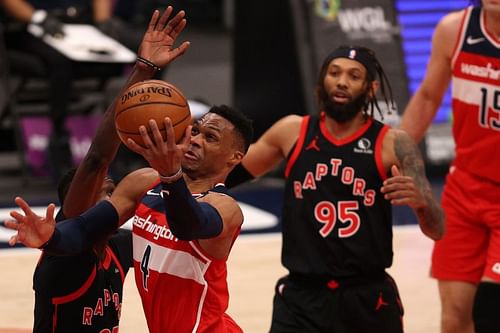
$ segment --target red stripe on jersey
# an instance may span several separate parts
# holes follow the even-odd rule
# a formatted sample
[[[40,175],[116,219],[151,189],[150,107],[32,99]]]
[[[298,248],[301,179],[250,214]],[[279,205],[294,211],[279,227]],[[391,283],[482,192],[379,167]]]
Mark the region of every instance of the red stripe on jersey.
[[[303,146],[306,135],[308,125],[310,118],[310,116],[304,116],[302,120],[302,122],[299,134],[298,139],[293,152],[288,161],[285,171],[285,178],[287,178],[290,172],[290,171],[298,157]]]
[[[333,136],[331,134],[326,126],[326,118],[325,120],[326,115],[322,112],[320,120],[320,128],[321,132],[326,139],[335,145],[340,146],[351,142],[355,140],[361,136],[366,132],[373,122],[373,118],[368,118],[367,122],[360,128],[354,133],[345,138],[341,139],[337,139]]]
[[[106,246],[103,253],[104,255],[104,261],[103,259],[100,263],[100,267],[101,267],[107,270],[109,267],[111,263],[112,257],[111,257],[109,252],[110,252],[108,247]],[[96,254],[99,258],[99,254],[96,253]]]
[[[465,33],[466,28],[465,23],[468,19],[470,16],[470,12],[471,14],[472,7],[467,7],[464,11],[460,24],[459,33],[455,42],[455,45],[453,49],[452,56],[452,68],[454,63],[459,51],[460,51],[463,40]]]
[[[94,267],[90,275],[83,285],[76,291],[70,294],[65,296],[57,297],[52,298],[52,303],[58,305],[56,304],[61,304],[65,303],[70,302],[78,298],[86,292],[89,288],[93,282],[96,276],[96,268]]]
[[[382,157],[382,146],[384,139],[385,136],[389,129],[389,126],[385,125],[384,126],[379,133],[376,140],[375,149],[375,161],[380,177],[384,180],[388,178],[388,176],[383,164]]]
[[[107,246],[106,248],[106,252],[107,250],[109,256],[111,257],[120,273],[122,282],[124,281],[125,277],[124,269],[123,268],[120,262],[110,247]]]

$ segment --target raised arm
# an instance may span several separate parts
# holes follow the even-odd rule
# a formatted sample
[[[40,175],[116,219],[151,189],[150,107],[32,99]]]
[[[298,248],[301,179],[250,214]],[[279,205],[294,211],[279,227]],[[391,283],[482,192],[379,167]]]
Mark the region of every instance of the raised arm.
[[[0,3],[4,8],[7,13],[14,18],[24,23],[29,23],[32,19],[33,14],[35,9],[28,1],[24,0],[0,0]]]
[[[67,217],[73,217],[79,215],[94,205],[96,201],[103,181],[120,145],[120,141],[116,133],[114,118],[115,101],[109,106],[105,113],[87,154],[78,168],[68,191],[62,213]],[[184,28],[186,23],[183,10],[169,21],[167,20],[173,11],[172,7],[168,7],[160,18],[159,10],[154,12],[140,46],[138,56],[147,59],[159,67],[163,68],[185,52],[189,44],[187,41],[183,43],[175,49],[173,46],[178,35]],[[120,98],[122,92],[135,83],[153,78],[155,70],[141,62],[137,62],[117,98]]]
[[[400,126],[400,128],[404,130],[417,142],[422,139],[436,114],[450,81],[452,71],[451,64],[453,49],[459,33],[460,23],[463,16],[463,11],[449,14],[443,18],[437,26],[433,35],[431,56],[428,63],[425,77],[415,94],[411,99],[404,112]]]
[[[390,165],[392,176],[385,181],[381,191],[390,202],[394,205],[408,205],[413,209],[416,215],[421,229],[424,234],[432,239],[437,240],[443,236],[444,230],[444,215],[440,207],[435,198],[428,180],[425,175],[424,163],[419,150],[415,143],[406,132],[399,130],[390,130],[384,139],[383,149],[385,154],[385,164]]]

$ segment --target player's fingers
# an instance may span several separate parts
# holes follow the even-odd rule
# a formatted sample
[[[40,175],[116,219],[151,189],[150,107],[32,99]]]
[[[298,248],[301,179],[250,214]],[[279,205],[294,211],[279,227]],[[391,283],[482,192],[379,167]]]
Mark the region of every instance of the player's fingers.
[[[161,16],[156,27],[157,30],[160,31],[164,30],[168,20],[173,11],[173,7],[172,6],[168,6]]]
[[[191,139],[192,125],[188,125],[185,130],[184,134],[179,144],[180,145],[184,146],[188,146],[190,143]]]
[[[165,117],[164,120],[166,135],[166,139],[167,147],[172,150],[176,143],[175,142],[175,136],[171,120],[169,117]]]
[[[409,200],[406,198],[402,198],[398,199],[394,199],[390,200],[391,205],[398,206],[405,206],[410,204],[410,200]]]
[[[398,176],[402,175],[400,171],[396,165],[392,165],[391,170],[392,175],[394,176]]]
[[[151,119],[149,121],[149,125],[151,129],[151,134],[153,138],[155,146],[159,146],[163,144],[164,141],[159,128],[158,125],[155,120]]]
[[[174,38],[177,36],[175,31],[177,26],[181,23],[184,18],[185,14],[186,13],[182,10],[181,10],[167,23],[163,31],[171,37]]]
[[[47,208],[46,213],[46,221],[50,221],[54,219],[55,204],[51,203]]]
[[[20,224],[15,220],[5,220],[4,222],[4,226],[9,229],[14,230],[18,230],[20,226]]]
[[[17,234],[12,236],[11,236],[9,240],[9,245],[11,246],[15,246],[18,241],[18,236]]]
[[[184,18],[183,18],[173,27],[172,31],[169,34],[171,38],[176,39],[178,36],[184,29],[187,24],[187,20]]]
[[[178,47],[171,50],[170,53],[171,59],[173,60],[180,56],[180,55],[184,54],[189,47],[190,46],[190,42],[186,41],[187,42],[184,42]]]
[[[400,191],[396,191],[384,194],[384,198],[387,200],[399,199],[408,198],[412,198],[414,197],[414,193],[413,191],[403,190],[398,190]]]
[[[414,183],[413,182],[403,181],[404,182],[399,182],[389,183],[385,185],[381,188],[381,192],[384,193],[393,192],[393,191],[409,189],[414,189],[415,187]]]
[[[150,149],[154,148],[154,144],[152,141],[146,128],[143,124],[139,127],[139,131],[144,144],[144,146],[146,149]]]
[[[15,199],[15,203],[22,209],[26,216],[34,214],[26,201],[20,197],[16,197]]]
[[[9,215],[19,223],[21,223],[25,221],[26,217],[18,212],[16,211],[11,211]]]
[[[155,10],[151,18],[147,28],[147,32],[151,32],[154,31],[155,28],[158,21],[158,20],[160,13],[158,10]]]
[[[388,178],[383,182],[383,186],[385,186],[393,184],[397,184],[413,182],[413,181],[412,177],[406,176],[395,176],[393,177]]]
[[[127,147],[134,152],[143,156],[144,156],[146,150],[135,142],[133,139],[129,138],[127,140]]]

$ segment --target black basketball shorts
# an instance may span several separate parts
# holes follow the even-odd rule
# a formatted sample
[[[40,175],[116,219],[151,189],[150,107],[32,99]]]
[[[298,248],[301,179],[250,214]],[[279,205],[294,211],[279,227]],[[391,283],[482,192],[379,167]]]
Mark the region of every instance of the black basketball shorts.
[[[282,278],[277,282],[273,304],[272,323],[270,333],[360,333],[372,332],[395,333],[403,333],[403,308],[395,282],[387,273],[381,278],[374,280],[365,280],[361,283],[349,283],[349,280],[342,282],[331,281],[320,285],[304,283],[288,276]]]

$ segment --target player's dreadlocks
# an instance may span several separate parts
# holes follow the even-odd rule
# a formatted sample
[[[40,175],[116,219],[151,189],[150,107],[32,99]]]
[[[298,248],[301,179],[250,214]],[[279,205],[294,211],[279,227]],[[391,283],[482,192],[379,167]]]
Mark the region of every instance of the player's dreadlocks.
[[[370,83],[379,78],[382,97],[389,108],[389,113],[394,107],[394,103],[392,91],[389,81],[380,63],[376,57],[374,51],[368,48],[361,46],[348,46],[344,45],[339,47],[328,55],[323,62],[318,79],[316,91],[318,99],[320,102],[326,93],[323,88],[323,81],[331,61],[336,58],[348,58],[360,62],[367,70],[367,83]],[[376,108],[383,120],[383,113],[379,106],[375,93],[372,97],[368,98],[363,108],[363,112],[367,115],[373,117],[374,110]]]

